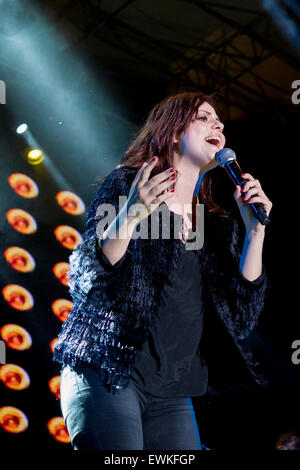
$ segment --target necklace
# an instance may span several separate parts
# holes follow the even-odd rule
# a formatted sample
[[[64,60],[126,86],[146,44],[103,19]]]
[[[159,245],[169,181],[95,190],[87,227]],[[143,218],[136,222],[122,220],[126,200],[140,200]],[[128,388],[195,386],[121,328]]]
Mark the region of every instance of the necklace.
[[[182,218],[182,234],[181,232],[182,237],[181,238],[184,243],[186,243],[188,240],[189,229],[187,224],[186,223],[184,218]]]

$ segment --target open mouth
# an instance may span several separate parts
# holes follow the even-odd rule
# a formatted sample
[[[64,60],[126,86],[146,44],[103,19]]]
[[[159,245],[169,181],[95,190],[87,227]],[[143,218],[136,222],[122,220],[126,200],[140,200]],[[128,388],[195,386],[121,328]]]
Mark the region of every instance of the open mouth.
[[[216,146],[216,148],[217,146],[218,148],[221,143],[221,139],[219,137],[215,136],[209,136],[205,138],[205,141],[212,145]]]

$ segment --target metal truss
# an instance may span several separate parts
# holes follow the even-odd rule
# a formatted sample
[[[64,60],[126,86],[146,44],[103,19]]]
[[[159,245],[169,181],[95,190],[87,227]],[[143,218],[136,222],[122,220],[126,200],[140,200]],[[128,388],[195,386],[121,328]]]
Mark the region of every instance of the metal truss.
[[[223,37],[215,43],[206,39],[195,38],[194,44],[171,40],[162,40],[146,33],[118,17],[119,13],[135,3],[135,0],[124,1],[114,12],[108,13],[101,9],[101,3],[94,0],[84,0],[84,2],[73,1],[68,4],[67,9],[76,8],[81,10],[81,21],[75,24],[80,30],[80,36],[71,47],[77,47],[91,36],[123,53],[124,58],[129,57],[134,62],[160,73],[164,81],[169,83],[170,90],[177,91],[184,89],[200,89],[207,93],[216,92],[223,103],[229,118],[232,105],[244,111],[276,113],[282,116],[291,111],[290,100],[290,90],[285,90],[274,81],[260,75],[256,68],[273,56],[278,58],[297,71],[300,65],[295,57],[287,51],[284,51],[272,44],[269,38],[272,24],[270,19],[266,13],[252,9],[211,2],[192,0],[182,0],[182,4],[187,3],[191,4],[218,20]],[[230,16],[231,12],[242,14],[244,19],[240,24]],[[272,95],[276,92],[276,100]]]

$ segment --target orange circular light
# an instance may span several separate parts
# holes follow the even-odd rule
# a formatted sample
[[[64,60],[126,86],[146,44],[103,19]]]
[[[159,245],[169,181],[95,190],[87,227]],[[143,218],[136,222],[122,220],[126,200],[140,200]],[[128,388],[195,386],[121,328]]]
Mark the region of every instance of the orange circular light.
[[[68,274],[70,269],[70,265],[68,263],[64,262],[59,262],[54,265],[53,270],[55,276],[63,285],[68,286]]]
[[[0,332],[1,338],[5,341],[6,345],[12,349],[21,351],[25,350],[30,349],[32,344],[32,340],[30,334],[25,329],[20,326],[16,324],[7,324],[1,327]]]
[[[63,322],[66,321],[71,310],[73,305],[71,301],[66,299],[57,299],[52,303],[51,307],[54,314],[59,320]]]
[[[28,420],[25,414],[19,409],[15,407],[9,406],[5,406],[0,408],[0,425],[4,431],[11,433],[19,433],[25,431],[28,427]]]
[[[25,370],[19,366],[14,364],[7,364],[0,366],[0,379],[4,384],[8,388],[15,390],[23,390],[29,387],[30,383],[30,379],[29,376]]]
[[[37,184],[29,177],[27,175],[20,173],[12,173],[8,178],[8,182],[10,185],[19,196],[26,198],[34,198],[38,196],[39,192]]]
[[[71,441],[68,431],[63,418],[61,417],[54,417],[48,421],[47,426],[48,430],[50,433],[54,438],[56,440],[63,443],[70,443]]]
[[[55,228],[54,233],[57,240],[66,248],[72,250],[80,243],[82,242],[82,236],[77,230],[70,226],[64,225],[60,225]]]
[[[48,385],[51,391],[57,399],[60,399],[60,388],[61,378],[59,375],[53,377],[48,381]]]
[[[14,269],[18,271],[26,273],[27,272],[32,272],[35,268],[35,260],[29,252],[22,248],[13,246],[7,248],[4,252],[4,256],[6,260],[10,265]]]
[[[34,302],[33,298],[31,294],[28,290],[21,286],[16,284],[7,284],[2,290],[2,294],[6,302],[13,308],[17,310],[22,310],[20,311],[28,310],[33,308]]]
[[[54,352],[54,346],[56,342],[58,339],[58,337],[56,337],[52,340],[51,340],[50,344],[50,348],[52,352],[53,354]]]
[[[79,215],[85,212],[85,205],[81,198],[74,193],[70,191],[61,191],[57,193],[55,197],[58,204],[64,211],[70,214],[75,215]]]
[[[6,217],[10,225],[17,231],[24,234],[32,234],[36,232],[37,228],[37,224],[34,218],[30,214],[23,210],[14,208],[10,210],[6,213]]]

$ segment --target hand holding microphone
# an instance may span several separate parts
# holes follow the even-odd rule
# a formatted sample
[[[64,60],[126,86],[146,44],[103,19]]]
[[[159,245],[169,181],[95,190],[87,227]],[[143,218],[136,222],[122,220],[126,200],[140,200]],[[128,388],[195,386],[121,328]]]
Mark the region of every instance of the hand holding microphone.
[[[252,214],[262,225],[266,225],[270,223],[270,219],[268,216],[272,207],[272,203],[266,196],[261,187],[259,181],[254,179],[250,174],[243,173],[236,159],[235,151],[227,148],[224,148],[218,152],[215,157],[217,162],[227,173],[231,179],[236,185],[240,186],[242,190],[247,191],[243,199]],[[245,205],[240,200],[240,192],[242,191],[237,188],[235,195],[235,197],[239,207],[246,226],[247,228],[247,223],[244,211]]]

